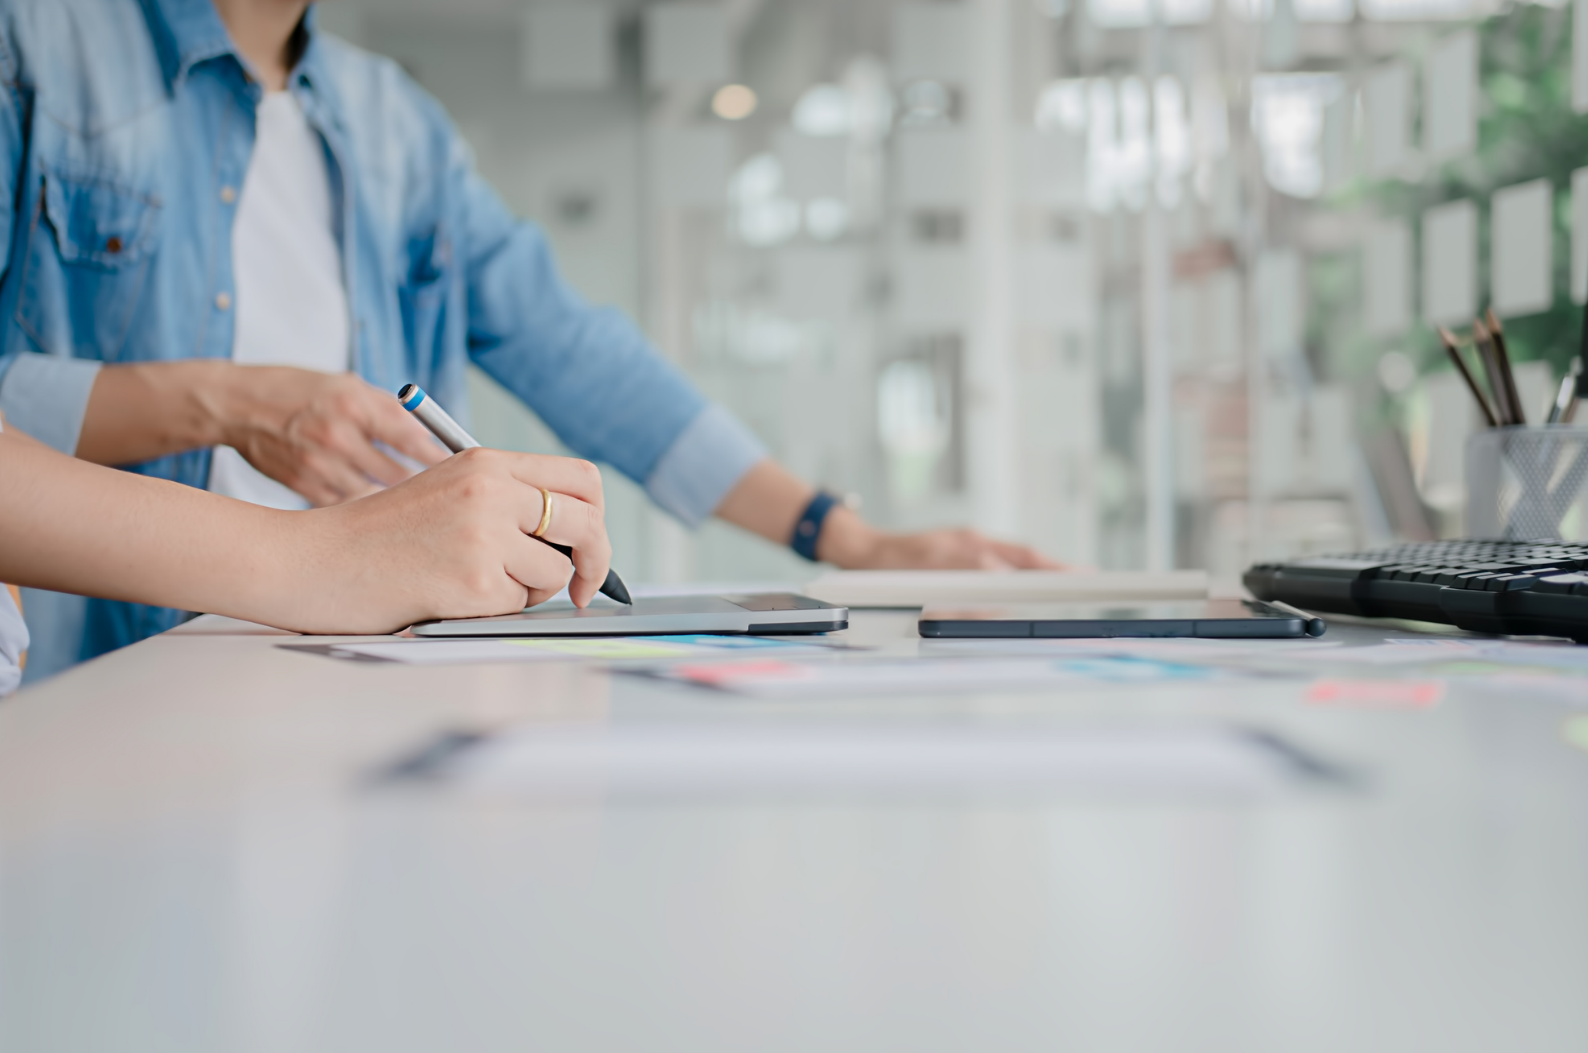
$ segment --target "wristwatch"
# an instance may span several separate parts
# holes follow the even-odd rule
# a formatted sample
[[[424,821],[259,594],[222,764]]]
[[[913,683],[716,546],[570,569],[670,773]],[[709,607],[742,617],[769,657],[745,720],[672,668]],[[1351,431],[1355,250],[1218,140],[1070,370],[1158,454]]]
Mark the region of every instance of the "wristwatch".
[[[829,513],[842,500],[824,491],[818,491],[805,508],[795,526],[790,546],[796,553],[805,559],[814,562],[818,561],[817,546],[824,522]]]

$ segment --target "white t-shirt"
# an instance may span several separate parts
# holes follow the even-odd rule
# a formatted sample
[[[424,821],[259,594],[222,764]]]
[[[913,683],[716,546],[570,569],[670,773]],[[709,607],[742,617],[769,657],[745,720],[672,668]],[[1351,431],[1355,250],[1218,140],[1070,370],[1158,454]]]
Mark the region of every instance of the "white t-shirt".
[[[16,689],[21,679],[21,656],[29,645],[29,634],[20,612],[15,604],[9,589],[0,585],[0,697],[9,694]],[[4,423],[0,422],[0,431]]]
[[[28,647],[30,640],[28,630],[8,588],[0,585],[0,696],[4,696],[16,690],[22,677],[21,658]]]
[[[238,364],[295,366],[334,374],[350,369],[350,323],[329,177],[322,139],[308,123],[297,100],[286,91],[266,93],[257,107],[255,144],[238,202],[232,238],[235,326],[232,360]],[[254,469],[232,447],[218,446],[214,452],[208,487],[215,492],[282,509],[304,509],[309,504],[298,494]]]

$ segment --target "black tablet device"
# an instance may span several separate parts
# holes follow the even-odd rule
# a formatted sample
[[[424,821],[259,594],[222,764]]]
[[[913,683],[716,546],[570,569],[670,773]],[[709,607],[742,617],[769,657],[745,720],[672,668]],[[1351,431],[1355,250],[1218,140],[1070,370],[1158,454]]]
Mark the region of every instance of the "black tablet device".
[[[932,638],[1057,638],[1176,637],[1234,639],[1322,636],[1326,623],[1299,610],[1257,601],[1233,600],[1191,601],[1069,602],[1058,603],[945,606],[925,608],[918,623],[920,636]]]

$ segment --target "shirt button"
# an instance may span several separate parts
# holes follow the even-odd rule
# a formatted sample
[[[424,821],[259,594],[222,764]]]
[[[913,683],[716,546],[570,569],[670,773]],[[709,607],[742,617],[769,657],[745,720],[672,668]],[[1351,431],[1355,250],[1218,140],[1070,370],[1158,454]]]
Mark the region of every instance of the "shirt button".
[[[231,305],[231,298],[229,294],[225,292],[219,292],[215,298],[215,305],[219,311],[228,311]]]
[[[237,196],[236,189],[230,185],[226,185],[221,188],[220,193],[220,198],[222,202],[229,205],[235,203]]]

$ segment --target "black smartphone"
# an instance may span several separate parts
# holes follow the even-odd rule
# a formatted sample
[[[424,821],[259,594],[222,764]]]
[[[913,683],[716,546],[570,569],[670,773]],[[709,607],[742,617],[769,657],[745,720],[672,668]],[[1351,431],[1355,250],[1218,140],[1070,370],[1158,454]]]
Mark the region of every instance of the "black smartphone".
[[[1129,638],[1179,637],[1224,639],[1321,637],[1326,628],[1324,621],[1297,609],[1253,600],[1224,600],[1192,601],[1074,602],[940,606],[923,609],[918,625],[922,638]]]

